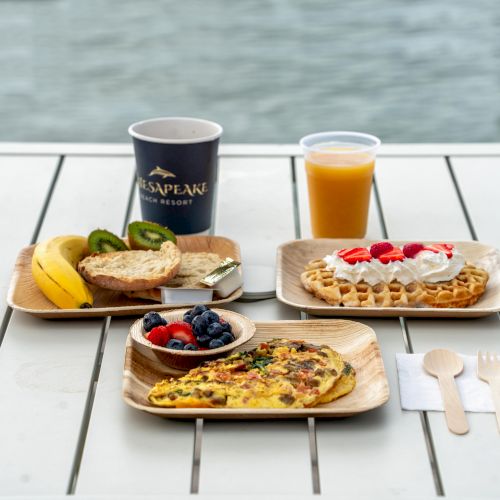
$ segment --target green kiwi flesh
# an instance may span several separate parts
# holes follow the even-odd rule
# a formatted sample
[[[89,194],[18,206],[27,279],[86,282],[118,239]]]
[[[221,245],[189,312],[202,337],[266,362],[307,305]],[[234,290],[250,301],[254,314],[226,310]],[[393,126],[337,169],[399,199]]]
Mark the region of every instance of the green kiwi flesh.
[[[159,250],[162,244],[167,241],[177,242],[175,234],[169,229],[156,223],[145,221],[136,221],[128,224],[128,235],[129,243],[132,249],[151,250]]]
[[[119,251],[125,251],[129,249],[122,239],[107,230],[97,229],[89,233],[88,240],[89,253],[105,253]]]

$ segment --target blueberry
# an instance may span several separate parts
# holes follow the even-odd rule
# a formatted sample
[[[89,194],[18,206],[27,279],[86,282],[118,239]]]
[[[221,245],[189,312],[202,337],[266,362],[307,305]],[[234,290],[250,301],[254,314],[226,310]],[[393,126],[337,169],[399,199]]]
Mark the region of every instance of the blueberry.
[[[177,339],[170,339],[165,346],[166,347],[172,349],[179,350],[183,350],[184,348],[184,343],[181,341]]]
[[[143,316],[143,327],[146,332],[151,331],[155,327],[165,325],[167,325],[167,320],[163,318],[156,312],[149,312]]]
[[[199,315],[208,310],[207,306],[203,305],[199,304],[201,305],[196,305],[192,310],[191,314],[193,317]]]
[[[218,340],[222,341],[224,345],[225,344],[226,345],[234,341],[235,339],[233,336],[233,335],[228,332],[224,332],[219,338]]]
[[[195,335],[205,335],[208,324],[206,319],[202,316],[195,316],[192,320],[191,324],[192,326],[193,331]]]
[[[193,319],[193,316],[191,314],[185,313],[183,317],[183,321],[189,323],[190,325]]]
[[[220,324],[222,325],[224,331],[226,331],[230,333],[232,333],[232,328],[230,323],[229,322],[225,322]]]
[[[212,338],[218,338],[224,331],[223,327],[217,322],[213,322],[215,323],[210,324],[207,329],[207,335],[208,335]]]
[[[184,346],[184,350],[198,351],[198,347],[195,345],[190,343]]]
[[[219,322],[219,315],[213,311],[209,310],[206,311],[202,313],[202,317],[205,317],[209,325],[216,322]]]
[[[219,339],[212,339],[210,342],[208,347],[211,349],[215,349],[224,346],[224,343]]]
[[[212,338],[207,335],[202,335],[197,338],[197,343],[203,347],[207,347],[212,340]]]

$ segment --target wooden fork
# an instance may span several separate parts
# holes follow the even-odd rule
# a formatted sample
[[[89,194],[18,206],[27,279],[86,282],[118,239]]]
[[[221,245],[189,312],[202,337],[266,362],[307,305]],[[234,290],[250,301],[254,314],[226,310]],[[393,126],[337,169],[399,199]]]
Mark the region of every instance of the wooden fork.
[[[484,355],[479,350],[477,357],[477,371],[478,377],[489,384],[491,389],[496,415],[497,425],[500,433],[500,357],[493,353],[488,352]]]

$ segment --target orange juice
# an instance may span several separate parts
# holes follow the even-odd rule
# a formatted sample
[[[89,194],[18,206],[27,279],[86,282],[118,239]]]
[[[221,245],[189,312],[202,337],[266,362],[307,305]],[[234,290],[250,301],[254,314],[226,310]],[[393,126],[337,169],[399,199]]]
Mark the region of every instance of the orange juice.
[[[306,168],[308,184],[310,212],[313,236],[317,238],[328,237],[360,238],[365,237],[372,179],[374,170],[375,158],[374,154],[356,151],[356,146],[340,146],[330,147],[326,146],[309,152],[306,156]]]

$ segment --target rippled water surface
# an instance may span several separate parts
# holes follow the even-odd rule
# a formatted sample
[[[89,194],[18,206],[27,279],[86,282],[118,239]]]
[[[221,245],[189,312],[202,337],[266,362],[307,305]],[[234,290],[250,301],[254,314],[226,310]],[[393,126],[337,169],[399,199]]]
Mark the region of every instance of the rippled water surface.
[[[390,142],[465,142],[500,141],[500,2],[496,0],[375,0],[259,1],[215,0],[211,1],[109,0],[0,0],[0,141],[128,141],[127,125],[140,119],[162,115],[206,117],[224,125],[226,142],[294,142],[308,132],[330,129],[369,131]]]

